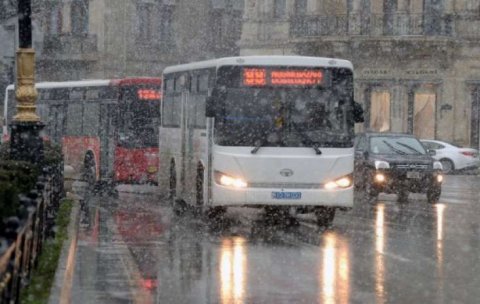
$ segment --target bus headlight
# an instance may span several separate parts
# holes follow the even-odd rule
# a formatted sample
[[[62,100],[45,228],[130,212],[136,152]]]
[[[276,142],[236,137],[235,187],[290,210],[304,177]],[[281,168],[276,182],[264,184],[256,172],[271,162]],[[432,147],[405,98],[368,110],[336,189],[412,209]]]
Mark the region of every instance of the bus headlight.
[[[338,179],[335,181],[327,182],[324,187],[325,189],[329,190],[333,190],[339,188],[347,188],[351,186],[352,186],[352,179],[350,175]]]
[[[230,176],[221,172],[217,171],[215,171],[215,180],[217,184],[228,187],[241,188],[246,188],[248,185],[243,179]]]

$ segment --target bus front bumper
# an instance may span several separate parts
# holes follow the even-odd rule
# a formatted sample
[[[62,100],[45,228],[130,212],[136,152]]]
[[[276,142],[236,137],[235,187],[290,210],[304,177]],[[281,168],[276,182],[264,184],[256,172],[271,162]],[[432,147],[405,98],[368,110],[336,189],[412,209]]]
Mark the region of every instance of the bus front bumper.
[[[264,188],[251,188],[235,189],[217,185],[213,185],[212,190],[212,195],[211,206],[225,206],[223,207],[233,206],[296,206],[300,207],[305,206],[318,206],[341,207],[353,207],[353,200],[354,194],[353,187],[343,189],[339,188],[334,190],[316,189],[286,189]]]

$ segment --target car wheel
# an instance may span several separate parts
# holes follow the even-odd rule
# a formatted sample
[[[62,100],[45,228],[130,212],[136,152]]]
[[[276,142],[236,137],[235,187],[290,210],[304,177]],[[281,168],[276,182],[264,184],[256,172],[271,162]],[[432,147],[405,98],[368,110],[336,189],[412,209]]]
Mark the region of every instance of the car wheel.
[[[441,163],[443,168],[443,172],[447,174],[450,173],[452,173],[454,169],[454,165],[452,161],[448,159],[444,159],[440,160]]]
[[[441,195],[441,189],[435,188],[427,191],[427,199],[430,204],[434,204],[438,202]]]
[[[330,227],[333,222],[335,215],[336,208],[326,207],[319,207],[315,209],[316,222],[318,227],[320,228],[324,227],[326,228]]]

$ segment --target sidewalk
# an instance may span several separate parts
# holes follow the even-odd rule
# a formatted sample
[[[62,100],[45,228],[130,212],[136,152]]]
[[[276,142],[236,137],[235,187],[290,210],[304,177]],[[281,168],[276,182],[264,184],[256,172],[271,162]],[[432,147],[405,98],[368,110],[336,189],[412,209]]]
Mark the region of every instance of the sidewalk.
[[[68,228],[68,239],[64,242],[57,268],[53,284],[50,291],[49,304],[65,303],[70,303],[73,277],[75,266],[75,260],[80,213],[80,206],[82,198],[75,194],[67,193],[67,199],[73,199],[74,203],[70,217],[70,222]]]

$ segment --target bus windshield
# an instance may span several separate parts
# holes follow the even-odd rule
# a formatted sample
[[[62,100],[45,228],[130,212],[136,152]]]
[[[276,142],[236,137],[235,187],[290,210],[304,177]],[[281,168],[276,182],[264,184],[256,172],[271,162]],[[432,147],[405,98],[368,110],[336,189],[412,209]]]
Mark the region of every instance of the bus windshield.
[[[160,119],[160,88],[132,86],[123,89],[122,99],[120,105],[119,145],[131,148],[158,147],[158,126]]]
[[[348,147],[352,145],[353,124],[350,119],[351,107],[350,95],[344,93],[347,87],[343,86],[315,87],[296,86],[262,87],[244,87],[240,86],[227,88],[220,98],[222,106],[216,119],[215,140],[217,144],[227,146],[251,146],[292,147]]]

